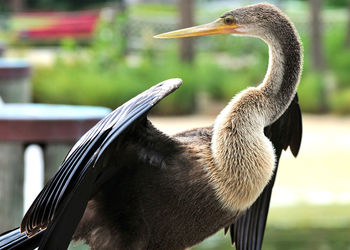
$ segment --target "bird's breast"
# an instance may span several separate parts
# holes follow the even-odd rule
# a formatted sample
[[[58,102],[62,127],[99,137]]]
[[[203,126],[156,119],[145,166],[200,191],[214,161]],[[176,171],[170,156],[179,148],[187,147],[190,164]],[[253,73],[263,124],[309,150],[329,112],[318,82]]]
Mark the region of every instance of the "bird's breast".
[[[213,137],[214,141],[216,138],[215,152],[213,152],[214,164],[208,167],[207,171],[211,184],[223,206],[230,210],[245,210],[256,200],[270,179],[273,173],[275,159],[273,146],[269,140],[264,136],[262,128],[261,129],[246,131],[232,130],[231,127],[226,129],[222,129],[217,138]]]

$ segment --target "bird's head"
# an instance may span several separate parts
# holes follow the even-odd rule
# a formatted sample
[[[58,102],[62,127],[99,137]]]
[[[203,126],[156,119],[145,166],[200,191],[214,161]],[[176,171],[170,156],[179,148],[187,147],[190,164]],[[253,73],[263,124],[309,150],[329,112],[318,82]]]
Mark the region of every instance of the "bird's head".
[[[280,22],[286,19],[280,10],[272,5],[263,3],[265,4],[257,4],[235,9],[224,14],[213,22],[206,24],[183,29],[156,35],[155,38],[177,38],[209,35],[220,34],[232,34],[250,36],[256,36],[264,38],[274,31],[275,28],[280,27]]]

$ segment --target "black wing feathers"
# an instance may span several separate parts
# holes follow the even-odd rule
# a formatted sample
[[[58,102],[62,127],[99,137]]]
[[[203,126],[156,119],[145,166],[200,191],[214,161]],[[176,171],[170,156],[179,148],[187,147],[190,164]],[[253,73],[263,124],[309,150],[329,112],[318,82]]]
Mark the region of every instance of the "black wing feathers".
[[[276,155],[276,166],[272,178],[259,197],[250,208],[246,211],[244,215],[238,219],[235,223],[230,226],[231,243],[236,245],[236,250],[261,250],[270,203],[271,195],[275,180],[280,156],[283,149],[285,150],[289,147],[294,156],[297,156],[300,148],[302,133],[302,118],[297,95],[296,95],[286,112],[274,123],[270,126],[265,128],[265,134],[272,142],[274,146]],[[228,228],[224,230],[227,232]]]
[[[66,157],[57,173],[43,189],[27,212],[21,224],[21,231],[25,231],[30,235],[34,235],[41,230],[50,227],[45,232],[45,236],[41,245],[46,249],[50,249],[56,242],[62,247],[54,247],[61,250],[71,238],[75,228],[80,219],[93,188],[97,177],[103,168],[98,163],[104,152],[120,134],[141,117],[144,117],[150,109],[166,96],[178,88],[181,84],[181,79],[172,79],[158,84],[135,97],[112,112],[98,123],[83,136],[73,147]],[[52,232],[59,230],[61,238],[57,235],[53,236]],[[79,218],[73,222],[70,218],[70,214],[74,214],[74,218]]]
[[[298,96],[296,95],[288,108],[282,116],[274,123],[270,126],[265,128],[265,134],[272,142],[276,150],[277,149],[282,149],[286,150],[289,147],[294,156],[297,156],[300,148],[302,136],[302,122],[301,111],[298,102]]]
[[[70,192],[69,196],[61,203],[63,203],[58,211],[58,213],[49,225],[45,232],[44,236],[40,243],[40,249],[58,249],[66,249],[71,241],[71,238],[74,233],[75,229],[79,222],[84,211],[91,194],[92,190],[95,186],[91,184],[95,181],[97,170],[92,168],[88,170],[89,166],[93,166],[96,159],[97,152],[92,158],[90,162],[87,163],[81,174],[81,178],[77,182],[76,186],[74,190]],[[60,236],[63,232],[64,237]]]
[[[27,237],[25,233],[20,233],[20,230],[21,229],[17,228],[10,231],[6,232],[1,235],[0,236],[0,250],[30,250],[35,248],[39,244],[42,234],[43,233],[39,233],[34,236],[35,237],[29,238]]]

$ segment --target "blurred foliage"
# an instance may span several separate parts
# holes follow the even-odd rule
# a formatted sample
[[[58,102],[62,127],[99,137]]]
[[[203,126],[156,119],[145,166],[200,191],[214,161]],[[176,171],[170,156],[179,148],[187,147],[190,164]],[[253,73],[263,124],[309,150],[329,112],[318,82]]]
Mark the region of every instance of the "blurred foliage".
[[[330,94],[329,92],[331,111],[341,114],[349,114],[350,112],[350,47],[345,45],[346,36],[346,32],[347,28],[345,24],[332,25],[334,26],[326,33],[325,42],[326,40],[326,46],[325,51],[328,63],[329,70],[334,75],[335,79],[334,87],[331,82],[329,88]]]
[[[143,47],[139,60],[132,62],[125,55],[125,41],[122,36],[115,35],[123,33],[123,25],[125,18],[118,16],[117,22],[109,23],[101,22],[92,45],[88,50],[80,50],[72,40],[66,40],[61,44],[64,52],[76,51],[75,55],[66,60],[64,56],[60,57],[53,67],[36,68],[33,80],[34,84],[34,98],[35,102],[76,104],[89,105],[100,105],[115,108],[147,88],[165,79],[179,77],[184,80],[184,86],[179,90],[162,101],[154,110],[159,114],[180,114],[189,113],[195,111],[196,94],[202,91],[209,92],[214,99],[227,100],[231,98],[233,94],[245,88],[249,83],[261,81],[265,68],[264,64],[257,64],[252,71],[248,67],[238,70],[232,70],[231,68],[218,65],[212,59],[213,54],[201,51],[193,64],[182,63],[179,59],[174,46],[159,54],[152,45]],[[237,48],[240,44],[236,44],[232,50]],[[223,35],[220,39],[228,39]],[[267,52],[263,50],[261,57]],[[258,42],[258,48],[262,45]],[[145,41],[145,45],[150,44]]]
[[[349,4],[348,0],[325,0],[325,4],[328,6],[335,7],[345,7]]]
[[[165,16],[169,19],[169,16],[174,16],[178,15],[176,5],[172,4],[160,3],[151,3],[153,4],[145,3],[139,3],[137,4],[133,4],[129,6],[128,11],[131,15],[138,17],[153,17],[156,15],[157,17],[161,16]]]
[[[119,15],[114,22],[101,21],[90,47],[81,49],[74,41],[67,40],[62,43],[63,54],[70,52],[69,60],[64,56],[60,57],[53,67],[36,68],[34,76],[34,98],[35,102],[78,104],[87,105],[99,105],[114,108],[151,86],[168,78],[177,77],[184,79],[184,86],[168,97],[157,106],[155,111],[159,114],[182,114],[195,112],[198,94],[205,91],[213,99],[226,102],[237,93],[248,86],[255,85],[262,81],[267,67],[268,57],[268,50],[266,45],[257,39],[222,35],[197,38],[197,55],[193,64],[182,63],[179,59],[177,53],[176,41],[163,40],[159,41],[152,39],[152,30],[140,31],[139,37],[142,49],[136,54],[126,55],[127,48],[128,18],[124,15]],[[311,46],[308,34],[304,27],[300,28],[305,53],[303,74],[299,88],[300,103],[303,111],[317,113],[321,111],[321,83],[325,83],[327,87],[327,94],[330,111],[343,114],[350,113],[350,48],[345,48],[345,39],[346,27],[345,23],[337,23],[327,30],[324,41],[328,72],[322,76],[312,71],[309,59]],[[141,5],[136,5],[127,12],[135,16],[151,16],[155,13],[175,13],[174,6],[166,5],[147,5],[148,7]]]
[[[53,68],[36,68],[34,76],[34,98],[36,102],[93,105],[100,105],[114,108],[156,83],[169,78],[183,78],[184,86],[157,105],[156,110],[159,114],[179,114],[190,113],[195,110],[196,94],[202,91],[210,93],[213,99],[228,100],[236,93],[244,88],[250,83],[256,83],[261,80],[264,69],[255,68],[254,73],[247,69],[233,72],[228,68],[224,68],[213,62],[211,55],[204,53],[197,57],[193,65],[182,63],[177,56],[176,51],[171,50],[156,57],[149,51],[145,51],[140,63],[132,66],[125,60],[117,59],[118,62],[108,63],[108,58],[100,57],[95,57],[98,50],[90,51],[94,56],[89,59],[66,62],[62,59],[57,61]],[[112,51],[109,55],[118,52]]]
[[[333,7],[346,7],[348,3],[348,0],[326,0],[324,1],[323,1],[326,6]],[[307,0],[302,0],[305,1],[309,1]]]

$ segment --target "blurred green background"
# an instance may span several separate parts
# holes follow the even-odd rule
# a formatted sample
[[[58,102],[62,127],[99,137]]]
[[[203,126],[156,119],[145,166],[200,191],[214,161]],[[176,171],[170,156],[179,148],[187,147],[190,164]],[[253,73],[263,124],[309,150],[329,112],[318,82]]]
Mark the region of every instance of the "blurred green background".
[[[184,85],[155,108],[153,115],[181,115],[198,114],[211,115],[217,112],[216,105],[221,106],[235,94],[246,87],[258,84],[264,77],[268,61],[268,50],[266,45],[258,39],[222,35],[192,39],[187,46],[176,40],[154,40],[153,35],[178,28],[186,9],[192,8],[187,17],[189,23],[200,24],[214,20],[224,12],[254,2],[246,0],[238,1],[213,0],[123,1],[93,1],[15,0],[0,7],[0,39],[6,46],[6,57],[27,58],[33,63],[33,76],[32,80],[34,101],[40,103],[58,103],[105,106],[115,108],[148,87],[165,79],[179,77],[184,80]],[[294,22],[301,36],[304,48],[304,68],[299,90],[300,103],[304,113],[347,117],[350,113],[350,0],[325,0],[291,1],[267,1],[280,7]],[[350,197],[344,203],[311,204],[307,202],[296,202],[286,205],[276,205],[271,208],[263,249],[322,249],[350,249]],[[82,37],[74,34],[50,36],[35,37],[33,31],[43,31],[57,23],[57,17],[51,12],[66,13],[70,16],[79,15],[85,11],[98,13],[98,19],[89,35]],[[338,177],[326,183],[332,189],[340,179],[345,183],[349,165],[348,159],[335,155],[328,162],[341,166],[335,171]],[[193,249],[230,249],[229,237],[224,238],[222,231]],[[308,178],[316,173],[318,164],[310,157],[304,162],[310,166]],[[350,121],[345,117],[349,130],[344,129],[345,139],[350,137]],[[289,186],[299,186],[297,176]],[[290,167],[290,173],[304,170]],[[288,183],[288,174],[281,180]],[[326,180],[330,172],[326,172],[323,176]],[[342,190],[348,195],[349,190]]]
[[[0,37],[9,47],[8,56],[24,56],[30,54],[33,59],[42,63],[34,65],[33,88],[34,102],[98,105],[114,108],[149,86],[166,78],[175,77],[182,77],[186,86],[160,105],[156,111],[160,114],[188,114],[198,111],[198,100],[203,93],[213,100],[228,101],[232,95],[248,86],[262,81],[267,65],[268,52],[267,47],[261,40],[223,35],[193,39],[193,57],[184,61],[179,54],[178,41],[164,40],[156,40],[151,37],[158,33],[178,28],[179,4],[175,1],[156,1],[152,3],[141,1],[96,3],[99,1],[89,1],[78,4],[73,1],[26,1],[26,10],[37,11],[37,15],[3,14],[1,19],[5,28],[1,29]],[[320,3],[320,16],[316,25],[311,22],[311,1],[271,1],[280,7],[290,16],[300,33],[304,46],[305,55],[303,75],[299,90],[301,106],[305,112],[320,113],[329,112],[341,114],[350,114],[350,48],[349,13],[346,1],[315,1]],[[61,36],[56,39],[35,38],[27,34],[32,30],[36,30],[56,20],[52,17],[40,15],[40,11],[63,10],[92,10],[99,11],[99,19],[90,37],[83,39],[76,39],[72,36]],[[192,19],[195,24],[209,22],[232,8],[251,3],[252,1],[199,1],[193,1]]]

